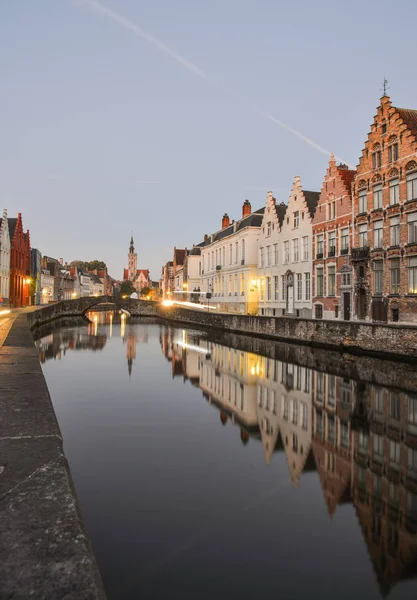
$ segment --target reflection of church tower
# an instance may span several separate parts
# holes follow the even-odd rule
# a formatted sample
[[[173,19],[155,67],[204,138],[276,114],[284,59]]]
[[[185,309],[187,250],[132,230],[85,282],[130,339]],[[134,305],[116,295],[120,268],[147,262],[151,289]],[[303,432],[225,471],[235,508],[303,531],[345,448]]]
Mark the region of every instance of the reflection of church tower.
[[[137,255],[135,252],[134,246],[133,235],[131,237],[129,249],[128,260],[128,280],[133,281],[136,275],[137,271]]]
[[[126,354],[127,358],[128,368],[129,377],[131,376],[132,370],[133,361],[136,357],[136,339],[134,334],[128,334],[127,339],[127,349]]]

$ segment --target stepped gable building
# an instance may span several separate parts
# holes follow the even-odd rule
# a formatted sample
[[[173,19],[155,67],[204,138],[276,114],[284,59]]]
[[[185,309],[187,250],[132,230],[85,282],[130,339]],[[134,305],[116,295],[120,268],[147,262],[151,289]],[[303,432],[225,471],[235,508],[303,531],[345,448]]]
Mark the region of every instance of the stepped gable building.
[[[285,208],[285,214],[281,216],[280,210],[281,204],[274,212],[272,194],[268,197],[266,209],[264,213],[261,231],[259,237],[259,314],[272,316],[291,315],[307,318],[312,317],[312,292],[311,288],[312,248],[312,222],[319,199],[319,192],[303,190],[300,177],[295,177],[288,205]]]
[[[355,172],[343,164],[337,165],[333,154],[330,159],[317,207],[313,221],[313,238],[314,242],[313,265],[313,279],[314,283],[313,304],[313,317],[317,318],[350,320],[352,309],[352,277],[350,259],[350,252],[352,245],[352,205],[351,190]]]
[[[30,241],[29,230],[23,231],[22,215],[19,212],[17,218],[9,218],[8,223],[11,246],[10,259],[10,281],[9,304],[13,307],[29,306],[30,302],[30,285],[31,263]]]
[[[9,301],[10,277],[10,261],[11,245],[7,214],[7,210],[4,209],[3,214],[3,218],[0,219],[0,305],[8,305]]]
[[[417,110],[404,109],[393,106],[389,97],[385,94],[381,99],[358,165],[353,190],[354,244],[352,251],[352,262],[354,270],[354,289],[355,293],[354,316],[359,320],[417,322]]]
[[[257,243],[265,207],[252,212],[250,201],[245,200],[242,209],[242,217],[237,221],[231,223],[228,215],[224,214],[222,221],[222,228],[215,233],[205,236],[203,245],[201,245],[201,291],[211,294],[212,302],[216,310],[244,314],[258,314],[258,286]]]
[[[133,236],[131,236],[128,257],[128,268],[124,270],[123,277],[123,281],[131,281],[136,291],[139,292],[144,288],[149,286],[150,280],[149,269],[137,269],[137,253],[135,252]]]

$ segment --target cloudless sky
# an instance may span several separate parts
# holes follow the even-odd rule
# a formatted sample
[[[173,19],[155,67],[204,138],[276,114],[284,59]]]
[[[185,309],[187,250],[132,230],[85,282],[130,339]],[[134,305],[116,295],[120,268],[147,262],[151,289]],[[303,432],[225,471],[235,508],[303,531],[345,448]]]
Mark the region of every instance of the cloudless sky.
[[[45,254],[66,260],[105,260],[112,276],[119,279],[126,264],[130,234],[132,229],[141,268],[150,268],[152,279],[159,279],[162,264],[171,259],[173,246],[189,247],[220,227],[224,211],[236,220],[247,197],[255,210],[264,205],[267,191],[272,189],[278,201],[287,201],[294,177],[299,174],[305,189],[320,190],[329,157],[262,115],[269,113],[343,159],[356,166],[379,101],[383,76],[389,78],[389,94],[395,106],[417,108],[417,81],[415,77],[417,3],[411,0],[353,0],[345,3],[326,0],[103,0],[103,5],[139,27],[198,67],[208,78],[201,77],[123,24],[92,10],[84,0],[0,0],[0,208],[7,208],[11,217],[22,211],[25,227],[30,229],[32,245]]]

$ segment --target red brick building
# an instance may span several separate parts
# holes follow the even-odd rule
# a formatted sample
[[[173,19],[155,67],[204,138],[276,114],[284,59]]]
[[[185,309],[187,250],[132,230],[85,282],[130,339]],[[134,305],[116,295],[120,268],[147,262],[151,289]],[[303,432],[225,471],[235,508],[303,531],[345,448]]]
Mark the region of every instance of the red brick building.
[[[18,213],[18,218],[8,218],[9,233],[11,242],[10,265],[10,306],[15,307],[28,306],[30,303],[30,283],[29,279],[31,274],[31,255],[29,229],[25,234],[23,228],[21,213]]]
[[[352,294],[352,282],[350,258],[350,251],[352,243],[352,208],[351,187],[356,172],[341,164],[337,166],[333,155],[330,159],[313,222],[313,317],[317,318],[350,320],[351,316]]]
[[[354,270],[354,287],[355,295],[354,312],[355,318],[360,320],[417,322],[417,111],[392,106],[390,98],[384,94],[381,100],[359,162],[353,189],[354,245],[352,252],[352,263]]]

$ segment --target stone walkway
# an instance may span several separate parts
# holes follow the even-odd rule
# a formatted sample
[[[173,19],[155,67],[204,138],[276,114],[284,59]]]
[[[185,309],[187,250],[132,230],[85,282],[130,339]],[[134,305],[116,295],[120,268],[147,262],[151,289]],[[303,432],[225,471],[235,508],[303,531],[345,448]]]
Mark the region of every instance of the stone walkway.
[[[93,553],[81,519],[69,468],[63,452],[61,435],[27,319],[27,308],[2,316],[0,322],[0,588],[0,599],[9,598],[25,600],[31,598],[54,600],[103,600],[105,596]]]

